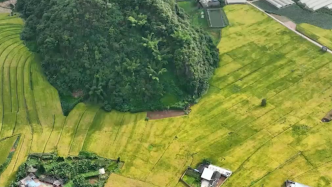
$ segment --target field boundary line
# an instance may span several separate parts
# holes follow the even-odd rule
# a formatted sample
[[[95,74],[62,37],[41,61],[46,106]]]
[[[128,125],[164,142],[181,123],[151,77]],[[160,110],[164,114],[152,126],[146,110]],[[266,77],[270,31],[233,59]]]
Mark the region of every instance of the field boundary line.
[[[10,136],[0,139],[0,142],[13,137],[19,135],[21,135],[21,133],[17,134],[14,134]]]
[[[22,51],[20,54],[20,58],[19,58],[15,68],[16,75],[15,76],[15,82],[16,80],[15,84],[16,88],[15,87],[16,93],[17,107],[17,111],[16,111],[18,114],[20,106],[21,105],[23,104],[19,102],[18,86],[18,81],[19,81],[17,77],[18,77],[18,68],[21,62],[25,62],[29,57],[29,55],[26,51]],[[25,48],[24,44],[21,50],[24,49],[25,49]]]
[[[103,110],[99,109],[96,111],[96,113],[93,120],[92,121],[92,122],[87,131],[86,136],[84,139],[84,140],[83,144],[82,149],[85,150],[85,148],[87,145],[86,146],[87,142],[86,137],[89,135],[89,136],[93,134],[89,134],[89,133],[91,129],[91,128],[95,122],[97,115],[99,118],[100,112]],[[104,120],[103,118],[102,122]]]
[[[110,145],[113,145],[114,144],[116,140],[120,130],[123,125],[124,121],[124,115],[122,115],[121,118],[120,126],[117,130],[117,132],[114,139]]]
[[[68,151],[68,155],[70,155],[70,150],[71,152],[73,142],[75,139],[77,132],[78,128],[80,125],[81,121],[87,110],[87,106],[84,111],[81,115],[79,121],[78,121],[75,129],[75,133],[70,143],[70,146]]]
[[[9,55],[14,51],[16,47],[20,45],[19,43],[18,45],[16,41],[15,43],[13,43],[9,45],[2,51],[0,55],[2,55],[8,48],[13,46],[13,49],[10,50],[6,56],[3,63],[1,72],[2,76],[1,81],[2,79],[2,97],[3,111],[5,111],[4,105],[3,100],[4,102],[4,82],[5,74],[4,76],[5,69],[5,65]],[[10,98],[11,100],[11,88],[10,84],[9,85],[9,90]],[[10,110],[11,112],[12,110],[12,104],[10,100]],[[8,77],[9,79],[9,83],[10,83],[10,77]]]
[[[44,129],[42,124],[41,123],[39,118],[39,114],[37,109],[37,105],[36,104],[34,91],[33,86],[33,74],[32,63],[36,63],[34,59],[30,64],[29,71],[29,85],[30,85],[29,87],[31,91],[32,96],[33,106],[32,106],[34,111],[36,112],[37,122],[41,127],[42,131],[43,134]]]
[[[81,148],[80,147],[80,151],[82,151],[84,146],[85,140],[89,131],[89,130],[91,126],[92,124],[93,126],[93,123],[97,115],[97,114],[100,110],[99,108],[97,111],[96,109],[95,115],[94,113],[93,119],[90,124],[90,125],[85,134],[84,137]],[[77,129],[74,137],[73,140],[73,142],[75,138],[77,133]],[[71,147],[69,151],[70,153],[71,149]],[[77,128],[78,130],[78,127]]]
[[[301,151],[292,156],[283,163],[281,165],[279,162],[280,165],[271,171],[268,172],[260,178],[252,182],[248,187],[255,185],[258,182],[262,180],[266,177],[273,173],[275,171],[282,168],[284,166],[291,161],[295,159],[299,156],[301,155]]]
[[[26,100],[26,96],[24,95],[28,94],[26,92],[26,87],[25,89],[26,85],[24,83],[25,78],[24,74],[26,67],[27,64],[32,57],[32,55],[30,52],[29,56],[24,63],[23,67],[22,68],[22,72],[23,74],[22,79],[23,92],[24,104],[26,113],[26,117],[30,127],[31,139],[30,145],[28,151],[28,153],[30,153],[32,144],[33,143],[34,135],[34,129],[30,119],[29,112]]]
[[[14,170],[18,160],[21,153],[22,148],[24,144],[25,139],[25,135],[23,133],[23,140],[21,141],[23,141],[20,147],[19,151],[15,160],[14,166],[13,167],[11,173],[14,173]]]
[[[65,121],[64,119],[63,123],[59,137],[55,146],[56,146],[56,150],[62,136],[63,130],[66,123],[69,115],[67,117],[66,115]]]
[[[18,90],[18,82],[21,81],[22,81],[23,91],[22,95],[23,93],[24,102],[25,102],[24,89],[24,77],[23,75],[21,80],[18,79],[18,74],[23,73],[24,71],[24,66],[27,61],[28,60],[29,60],[31,54],[29,53],[27,53],[27,57],[25,58],[23,62],[22,71],[20,72],[18,72],[18,68],[19,64],[17,65],[16,70],[16,83],[17,81],[16,88],[17,86],[16,90]],[[20,103],[18,98],[18,110],[17,112],[20,112],[20,105],[24,106],[26,109],[25,104],[25,103]],[[17,96],[18,97],[18,93]]]
[[[11,112],[13,112],[13,108],[12,104],[13,106],[12,99],[12,89],[11,91],[12,87],[11,82],[12,82],[11,77],[11,69],[12,63],[16,55],[20,55],[19,59],[18,59],[19,61],[22,57],[21,52],[22,48],[23,50],[25,46],[24,45],[20,47],[12,58],[10,62],[9,61],[8,71],[9,89],[10,96],[11,108]],[[17,95],[17,91],[16,94],[16,99],[18,98]],[[14,49],[19,46],[19,45],[14,48]],[[7,57],[6,60],[8,57],[7,55]]]
[[[53,124],[52,129],[49,136],[48,137],[48,138],[44,146],[42,154],[43,153],[45,153],[46,148],[50,138],[53,132],[55,125],[55,113],[53,116]]]
[[[1,101],[0,103],[2,106],[2,114],[0,130],[0,135],[1,137],[2,130],[4,126],[5,109],[4,106],[5,108],[4,101],[4,93],[3,95],[4,91],[4,70],[5,60],[2,65],[1,72],[1,83],[0,83],[2,87],[1,86],[2,90],[0,90],[1,94],[1,99],[0,97]],[[6,45],[5,49],[1,52],[0,56],[11,46],[15,44],[16,44],[16,42],[12,42],[14,43],[10,43],[7,47]],[[6,60],[11,51],[15,49],[11,49],[5,59]],[[17,37],[12,37],[14,38],[10,38],[14,40]],[[9,41],[8,39],[7,41]]]

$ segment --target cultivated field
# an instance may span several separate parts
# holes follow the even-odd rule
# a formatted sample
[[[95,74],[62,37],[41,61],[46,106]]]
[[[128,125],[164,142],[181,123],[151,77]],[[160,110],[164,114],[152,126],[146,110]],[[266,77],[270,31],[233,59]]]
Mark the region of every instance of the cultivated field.
[[[314,40],[320,43],[325,46],[326,46],[330,49],[332,49],[332,30],[325,29],[308,24],[304,23],[303,24],[299,24],[296,29],[300,32]]]
[[[59,100],[56,90],[50,86],[42,75],[34,55],[27,50],[19,39],[22,22],[17,18],[0,17],[0,48],[1,92],[0,106],[5,118],[0,118],[2,126],[0,137],[9,136],[13,134],[22,133],[21,139],[11,163],[0,177],[0,186],[6,186],[13,173],[30,152],[50,152],[55,151],[64,156],[77,154],[81,150],[92,151],[104,157],[116,159],[120,157],[125,163],[119,175],[112,175],[107,185],[111,187],[134,186],[183,186],[178,180],[188,165],[194,166],[204,158],[209,158],[217,165],[230,169],[235,173],[223,186],[230,187],[257,186],[272,187],[281,186],[285,179],[290,179],[313,186],[329,186],[332,181],[332,124],[319,122],[321,118],[331,109],[332,88],[331,84],[332,56],[327,53],[321,53],[317,47],[308,42],[248,5],[231,5],[224,8],[231,25],[222,31],[222,39],[219,45],[221,57],[220,65],[211,81],[212,86],[209,92],[199,103],[192,107],[192,112],[187,116],[157,120],[144,121],[146,113],[133,114],[115,112],[107,113],[94,107],[79,103],[66,119],[62,114]],[[267,107],[259,107],[262,98],[267,98]]]
[[[13,150],[12,149],[13,145],[17,138],[17,136],[13,136],[2,140],[0,140],[0,166],[5,163],[6,160],[10,152],[15,151]]]

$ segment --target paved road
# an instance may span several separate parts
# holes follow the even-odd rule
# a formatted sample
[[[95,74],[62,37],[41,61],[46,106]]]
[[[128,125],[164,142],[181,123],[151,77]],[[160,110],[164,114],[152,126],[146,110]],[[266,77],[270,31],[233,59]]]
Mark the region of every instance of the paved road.
[[[297,31],[292,27],[290,27],[286,24],[280,21],[274,17],[267,13],[263,10],[252,3],[250,2],[246,2],[250,5],[254,7],[273,19],[283,25],[290,30],[291,30],[297,34],[298,35],[302,37],[312,43],[320,48],[321,48],[324,46],[319,43],[313,40],[308,37]],[[330,52],[328,53],[332,54],[332,52],[329,48],[327,52]]]

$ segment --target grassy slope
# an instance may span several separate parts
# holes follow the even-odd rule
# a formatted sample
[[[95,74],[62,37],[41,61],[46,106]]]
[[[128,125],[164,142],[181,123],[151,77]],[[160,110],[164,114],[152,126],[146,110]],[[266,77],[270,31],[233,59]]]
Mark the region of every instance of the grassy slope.
[[[45,81],[36,65],[36,59],[27,51],[19,50],[22,45],[18,39],[7,39],[18,45],[11,53],[21,55],[13,65],[17,64],[16,81],[8,80],[13,85],[18,84],[16,89],[11,89],[11,98],[16,90],[18,110],[14,133],[22,133],[23,135],[10,165],[0,177],[0,186],[4,186],[11,178],[13,173],[29,152],[48,152],[57,150],[61,155],[76,154],[81,149],[94,152],[106,157],[115,159],[119,157],[126,163],[120,173],[123,177],[113,174],[107,186],[117,187],[125,185],[130,186],[183,186],[177,181],[188,164],[193,166],[204,158],[210,158],[215,164],[231,169],[235,173],[224,186],[232,187],[247,186],[281,186],[284,180],[291,179],[313,186],[328,186],[332,179],[332,151],[331,125],[319,121],[330,108],[332,88],[330,84],[330,78],[332,55],[320,53],[319,49],[248,5],[227,5],[225,10],[231,25],[222,31],[223,36],[219,46],[221,57],[220,65],[211,81],[211,89],[192,110],[189,116],[149,121],[144,121],[145,113],[130,114],[113,111],[108,113],[83,104],[78,104],[66,119],[62,116],[56,91]],[[267,107],[259,107],[262,98],[267,98]],[[3,127],[10,129],[12,124],[3,123]],[[0,33],[0,40],[4,38],[6,34]],[[51,93],[41,94],[45,89]],[[16,105],[13,98],[11,105]],[[8,87],[8,83],[1,86]],[[7,93],[3,101],[7,100]]]
[[[332,49],[332,30],[329,30],[314,26],[309,24],[304,23],[302,24],[297,25],[297,30],[305,35],[322,44],[323,45],[327,46],[330,49]]]

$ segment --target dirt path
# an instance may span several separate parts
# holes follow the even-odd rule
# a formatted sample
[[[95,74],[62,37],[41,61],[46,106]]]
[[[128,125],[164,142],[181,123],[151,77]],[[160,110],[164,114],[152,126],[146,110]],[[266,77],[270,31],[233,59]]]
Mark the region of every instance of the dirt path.
[[[165,118],[181,116],[185,115],[185,112],[184,111],[174,110],[167,110],[165,111],[155,111],[147,112],[147,117],[152,120],[153,119],[161,119]]]
[[[273,19],[286,27],[294,32],[298,35],[312,43],[317,46],[321,48],[324,46],[319,43],[306,36],[301,33],[297,31],[296,30],[296,25],[295,23],[295,27],[294,29],[294,24],[290,23],[284,23],[278,19],[271,15],[267,13],[263,10],[252,3],[250,2],[246,2],[250,5],[254,7],[265,14]],[[331,54],[332,54],[332,52],[329,48],[327,51],[328,52]]]

